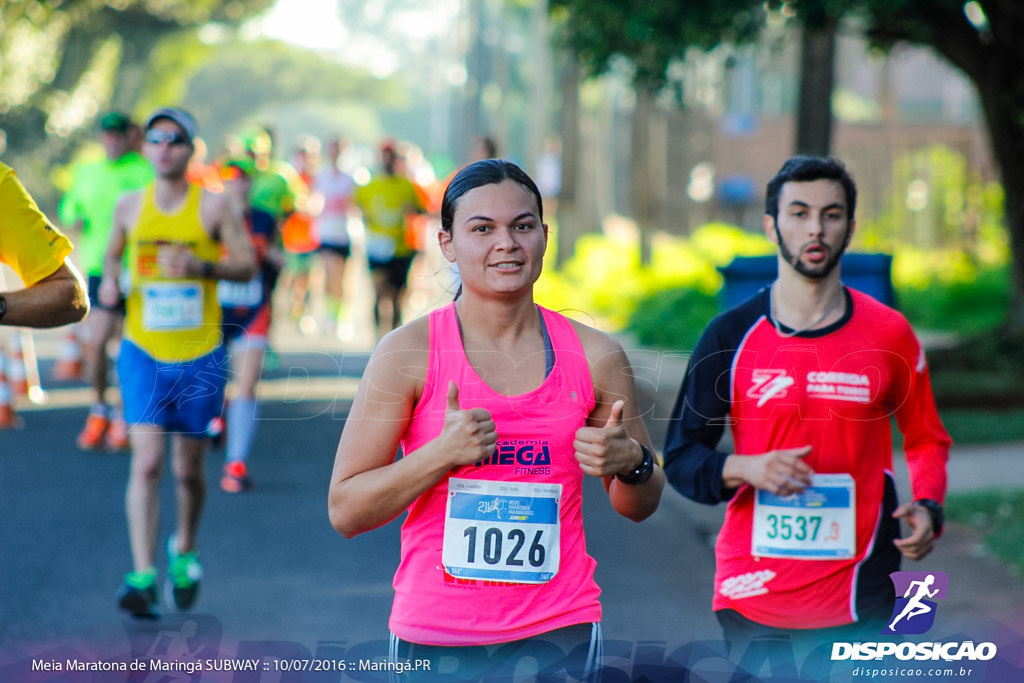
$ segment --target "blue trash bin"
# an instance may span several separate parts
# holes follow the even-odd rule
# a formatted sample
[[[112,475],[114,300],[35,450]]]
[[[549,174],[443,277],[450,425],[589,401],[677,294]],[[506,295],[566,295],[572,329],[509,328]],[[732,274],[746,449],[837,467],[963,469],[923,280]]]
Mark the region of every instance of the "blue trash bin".
[[[724,283],[719,293],[719,306],[721,311],[728,310],[752,296],[763,287],[769,285],[777,276],[777,256],[737,257],[731,263],[718,269],[723,275]],[[842,257],[841,268],[843,283],[868,295],[889,306],[895,306],[895,296],[891,278],[892,266],[892,255],[876,253],[847,253]]]

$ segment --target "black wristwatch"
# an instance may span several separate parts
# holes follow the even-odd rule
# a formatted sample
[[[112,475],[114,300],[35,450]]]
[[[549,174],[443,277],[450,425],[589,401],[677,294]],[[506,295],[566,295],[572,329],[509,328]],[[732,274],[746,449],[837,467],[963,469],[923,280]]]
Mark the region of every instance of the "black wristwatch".
[[[923,508],[928,511],[931,519],[933,533],[937,536],[942,530],[944,523],[944,515],[943,506],[934,499],[923,498],[915,501],[915,505]]]
[[[643,457],[641,464],[631,472],[627,474],[618,473],[616,476],[622,483],[629,485],[641,485],[648,481],[652,475],[654,470],[654,462],[652,452],[644,444],[639,444],[642,451]]]
[[[0,320],[1,322],[6,313],[7,309],[6,298],[2,295],[0,295]]]

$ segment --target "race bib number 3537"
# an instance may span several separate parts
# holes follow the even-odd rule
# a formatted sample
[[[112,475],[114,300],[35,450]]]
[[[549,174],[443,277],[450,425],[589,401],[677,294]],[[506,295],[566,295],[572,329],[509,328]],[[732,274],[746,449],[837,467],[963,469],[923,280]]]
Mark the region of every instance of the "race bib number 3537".
[[[752,555],[796,559],[840,559],[854,557],[856,532],[855,519],[855,484],[850,474],[824,474],[812,476],[812,485],[800,493],[781,497],[764,490],[757,490],[755,499],[754,526],[752,537]]]
[[[445,571],[454,577],[520,583],[543,583],[549,581],[558,571],[560,559],[560,531],[559,512],[561,485],[450,478],[449,482],[442,555]]]

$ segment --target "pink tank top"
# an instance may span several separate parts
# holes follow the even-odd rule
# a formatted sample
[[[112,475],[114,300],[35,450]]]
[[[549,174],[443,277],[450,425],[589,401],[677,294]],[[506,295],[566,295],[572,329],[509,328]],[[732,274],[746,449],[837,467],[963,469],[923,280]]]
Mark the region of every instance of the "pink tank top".
[[[462,408],[479,407],[490,411],[499,435],[497,451],[488,461],[454,469],[411,504],[402,530],[401,561],[394,579],[395,598],[389,624],[391,631],[405,641],[428,645],[483,645],[521,639],[566,626],[601,620],[600,590],[594,580],[595,561],[587,554],[583,528],[581,491],[583,475],[574,456],[573,441],[576,430],[584,425],[595,404],[592,376],[580,341],[568,318],[540,307],[555,356],[552,370],[538,388],[520,396],[505,396],[493,391],[473,369],[464,351],[455,308],[452,304],[429,314],[429,364],[423,392],[402,439],[403,453],[411,453],[440,434],[444,424],[448,381],[458,383]],[[557,570],[552,571],[553,555],[558,554]]]

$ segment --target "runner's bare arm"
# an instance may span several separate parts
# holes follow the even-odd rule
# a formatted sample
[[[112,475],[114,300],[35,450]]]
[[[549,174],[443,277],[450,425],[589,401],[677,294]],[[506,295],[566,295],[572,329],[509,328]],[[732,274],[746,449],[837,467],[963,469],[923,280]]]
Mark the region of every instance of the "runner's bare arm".
[[[577,431],[574,447],[581,469],[588,475],[602,477],[613,508],[620,514],[638,523],[650,516],[658,506],[665,480],[664,474],[654,453],[650,437],[639,411],[634,374],[625,351],[613,338],[590,328],[576,325],[591,367],[596,403],[586,426]],[[653,474],[643,484],[628,484],[614,475],[626,475],[636,470],[644,457],[641,444],[649,450],[654,458]]]
[[[113,307],[118,305],[121,295],[120,281],[122,273],[124,253],[127,245],[127,236],[138,215],[142,195],[137,191],[122,196],[116,205],[112,225],[104,258],[103,274],[98,294],[99,300],[104,306]]]
[[[42,328],[55,327],[83,320],[89,309],[88,298],[80,276],[67,258],[55,271],[29,287],[3,293],[7,310],[0,321],[3,325]]]
[[[443,430],[437,438],[399,459],[395,459],[401,437],[407,425],[420,392],[426,372],[428,335],[426,320],[420,319],[387,335],[377,347],[365,371],[339,442],[329,492],[329,514],[333,527],[346,538],[384,525],[396,517],[454,467],[479,461],[493,454],[497,438],[493,421],[482,409],[458,409],[457,391],[449,387],[449,406]]]
[[[217,195],[207,192],[203,196],[203,221],[213,236],[221,242],[227,253],[226,258],[216,263],[202,261],[198,259],[189,264],[188,274],[192,276],[200,276],[209,278],[244,282],[252,279],[258,272],[257,263],[253,247],[244,227],[242,214],[226,195]]]

